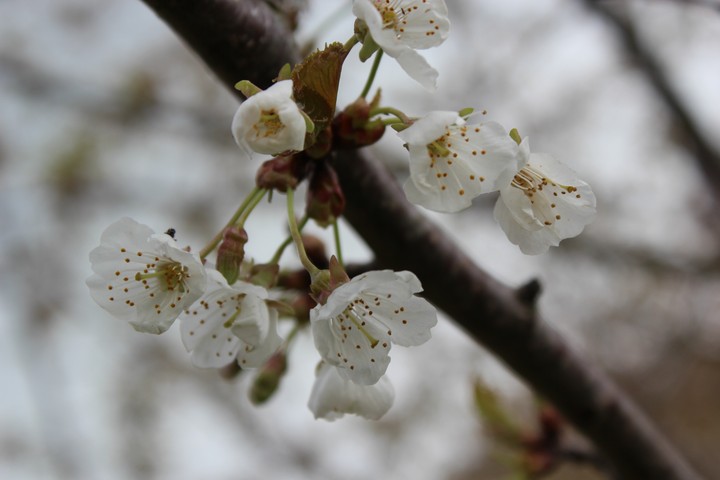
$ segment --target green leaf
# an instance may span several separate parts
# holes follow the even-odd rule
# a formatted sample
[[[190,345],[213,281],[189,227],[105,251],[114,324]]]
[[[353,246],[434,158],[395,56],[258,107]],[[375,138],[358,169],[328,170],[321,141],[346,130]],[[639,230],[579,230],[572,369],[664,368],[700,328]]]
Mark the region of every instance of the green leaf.
[[[519,427],[508,415],[498,400],[494,392],[487,386],[478,379],[475,383],[474,388],[474,393],[475,405],[480,415],[486,422],[491,432],[500,439],[511,444],[518,443],[521,436],[521,431]]]

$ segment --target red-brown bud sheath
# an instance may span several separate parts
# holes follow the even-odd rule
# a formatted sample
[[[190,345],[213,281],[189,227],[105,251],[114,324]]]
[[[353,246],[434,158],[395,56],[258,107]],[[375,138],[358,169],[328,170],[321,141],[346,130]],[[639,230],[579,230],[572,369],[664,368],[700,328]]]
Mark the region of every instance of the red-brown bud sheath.
[[[244,247],[248,240],[248,235],[244,229],[234,226],[226,229],[223,235],[223,239],[218,249],[217,260],[217,270],[223,275],[231,286],[236,281],[239,275],[240,267],[244,258]]]
[[[306,206],[306,213],[308,217],[313,219],[321,226],[325,227],[333,223],[344,212],[345,204],[345,198],[340,185],[339,180],[334,170],[327,162],[319,162],[316,166],[311,178],[307,193]]]
[[[369,121],[370,106],[365,99],[359,98],[342,112],[336,116],[333,122],[333,129],[334,147],[338,149],[355,149],[375,143],[382,137],[385,131],[385,124]]]
[[[288,188],[295,189],[300,182],[304,179],[307,174],[307,169],[308,159],[303,155],[294,154],[290,155],[281,155],[263,163],[256,174],[256,185],[260,188],[276,190],[285,193]]]

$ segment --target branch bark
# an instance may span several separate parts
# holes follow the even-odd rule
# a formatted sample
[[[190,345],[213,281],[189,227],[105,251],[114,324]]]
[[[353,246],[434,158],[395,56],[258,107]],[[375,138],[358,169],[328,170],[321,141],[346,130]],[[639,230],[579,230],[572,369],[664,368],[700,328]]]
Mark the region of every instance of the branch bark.
[[[516,290],[502,284],[475,265],[449,237],[408,203],[394,178],[382,165],[358,152],[341,152],[333,162],[347,198],[346,217],[376,254],[377,262],[387,268],[411,270],[421,279],[427,298],[465,328],[468,333],[500,357],[537,391],[549,400],[581,431],[590,438],[624,479],[693,480],[700,478],[625,395],[600,371],[574,353],[559,335],[540,318],[532,305],[538,290],[535,283]],[[271,12],[261,0],[143,0],[173,27],[230,88],[239,80],[247,78],[265,86],[278,70],[273,67],[297,60],[297,52],[290,47],[291,34],[280,21],[270,21]],[[286,49],[278,44],[286,41]]]

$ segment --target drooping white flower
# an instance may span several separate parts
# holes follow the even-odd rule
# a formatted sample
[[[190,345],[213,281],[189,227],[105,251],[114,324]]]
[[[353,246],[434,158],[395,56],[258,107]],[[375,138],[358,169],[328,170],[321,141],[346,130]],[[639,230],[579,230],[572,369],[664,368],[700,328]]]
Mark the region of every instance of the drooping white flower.
[[[166,331],[185,308],[201,296],[206,284],[205,269],[197,256],[181,249],[169,234],[155,234],[152,229],[129,218],[124,218],[109,226],[101,235],[101,244],[90,252],[90,259],[94,273],[86,282],[95,301],[112,315],[127,321],[138,331],[158,334]]]
[[[317,306],[311,310],[310,316],[315,345],[324,361],[337,368],[340,375],[358,384],[371,385],[377,382],[385,372],[390,361],[389,352],[392,343],[404,346],[417,346],[430,339],[430,329],[438,322],[435,308],[425,300],[414,295],[422,290],[419,280],[410,271],[396,272],[384,270],[367,272],[336,288],[329,296],[326,304]]]
[[[495,191],[512,177],[527,160],[520,153],[518,146],[501,125],[496,122],[488,122],[469,125],[455,112],[435,111],[420,119],[398,134],[407,145],[410,161],[410,176],[404,185],[404,190],[409,201],[429,209],[441,212],[457,212],[471,205],[472,199],[483,193]]]
[[[527,164],[514,175],[501,190],[494,211],[495,217],[511,242],[519,247],[523,253],[533,255],[545,253],[552,246],[558,246],[563,239],[574,237],[580,234],[586,225],[592,222],[596,212],[596,198],[589,185],[578,178],[576,172],[544,153],[531,153]],[[521,149],[529,151],[527,139],[521,143]]]
[[[353,14],[359,19],[365,22],[372,38],[383,51],[397,60],[401,67],[414,79],[426,88],[435,89],[438,74],[416,50],[434,47],[442,43],[447,37],[450,26],[447,8],[444,0],[353,0]]]
[[[208,269],[208,281],[207,290],[199,300],[185,310],[180,316],[182,341],[195,366],[203,368],[220,368],[236,360],[242,367],[259,367],[272,355],[282,342],[277,330],[277,310],[268,307],[265,301],[269,295],[265,288],[245,282],[239,281],[230,286],[222,275],[216,270]]]
[[[331,421],[340,418],[345,414],[355,414],[371,420],[378,420],[391,408],[394,398],[394,389],[387,376],[382,376],[374,385],[361,385],[344,378],[336,368],[322,361],[316,371],[316,378],[308,404],[316,419],[321,418]]]
[[[292,98],[292,80],[284,80],[278,82],[266,90],[258,93],[245,100],[239,107],[233,119],[232,126],[232,132],[236,142],[241,148],[263,154],[278,154],[285,151],[292,150],[301,151],[304,147],[305,136],[307,128],[305,119],[298,106]]]

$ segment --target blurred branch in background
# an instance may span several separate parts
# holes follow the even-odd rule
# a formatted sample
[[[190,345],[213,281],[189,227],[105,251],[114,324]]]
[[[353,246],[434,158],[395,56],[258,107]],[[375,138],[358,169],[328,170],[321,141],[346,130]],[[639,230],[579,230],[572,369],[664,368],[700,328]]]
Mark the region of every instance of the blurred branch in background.
[[[678,454],[656,431],[641,412],[601,372],[577,356],[556,332],[538,316],[527,288],[518,292],[500,283],[478,268],[445,234],[407,203],[394,178],[378,163],[361,155],[351,153],[339,156],[335,164],[348,198],[347,217],[372,249],[380,262],[388,267],[415,271],[424,284],[428,298],[458,321],[476,339],[490,348],[563,412],[565,416],[592,440],[624,478],[681,479],[699,478]],[[162,2],[158,0],[144,0],[172,27],[215,69],[228,87],[244,77],[266,85],[282,64],[298,59],[289,42],[291,35],[283,22],[271,20],[268,6],[258,1],[234,2],[219,0],[202,2],[202,12],[194,11],[197,2],[188,1]],[[221,20],[222,28],[216,28],[216,20]]]
[[[694,157],[716,205],[720,207],[720,151],[708,139],[672,84],[661,61],[655,53],[642,42],[627,14],[627,4],[618,2],[610,2],[602,0],[584,0],[585,4],[604,18],[615,27],[628,55],[634,60],[670,113],[680,135],[678,142]],[[719,5],[708,2],[687,2],[683,3],[699,4],[720,9]],[[720,228],[720,222],[716,222],[715,229]]]

